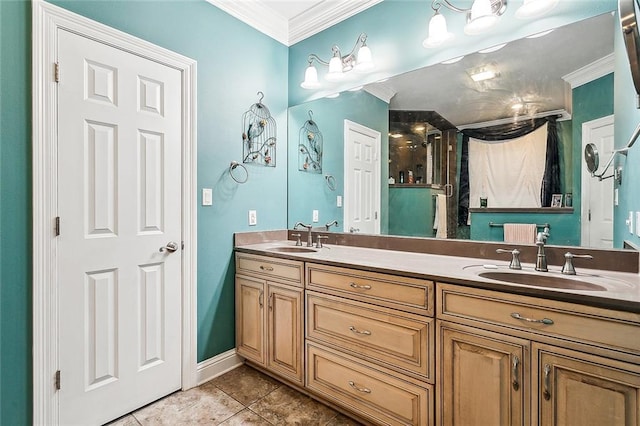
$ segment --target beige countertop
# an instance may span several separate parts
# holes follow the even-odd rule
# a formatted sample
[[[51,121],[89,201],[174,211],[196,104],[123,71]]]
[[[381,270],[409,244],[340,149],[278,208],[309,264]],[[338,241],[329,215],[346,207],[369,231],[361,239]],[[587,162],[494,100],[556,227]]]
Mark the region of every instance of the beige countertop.
[[[419,253],[336,245],[328,245],[311,253],[279,252],[273,250],[282,247],[295,247],[294,241],[282,240],[235,246],[235,251],[323,264],[346,267],[413,277],[527,295],[640,313],[640,274],[598,270],[576,267],[577,276],[565,276],[560,273],[561,265],[548,265],[549,272],[536,272],[533,264],[522,263],[523,271],[511,271],[508,267],[509,262],[494,260]],[[510,283],[482,277],[479,272],[495,271],[541,275],[563,279],[582,281],[599,285],[604,289],[595,291],[545,287]]]

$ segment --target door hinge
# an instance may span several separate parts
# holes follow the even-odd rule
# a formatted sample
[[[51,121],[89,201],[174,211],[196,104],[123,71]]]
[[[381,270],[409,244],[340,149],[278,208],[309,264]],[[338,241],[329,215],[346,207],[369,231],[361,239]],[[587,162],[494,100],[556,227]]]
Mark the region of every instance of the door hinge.
[[[59,236],[60,234],[60,217],[56,217],[55,220],[55,236]]]
[[[184,250],[185,244],[184,246],[184,241],[182,241],[181,244],[181,249]]]
[[[59,83],[60,71],[60,67],[58,62],[57,61],[54,65],[54,79],[56,83]]]
[[[588,221],[591,221],[591,211],[589,208],[588,213]]]
[[[374,219],[377,220],[378,218],[378,212],[376,212],[378,211],[374,212]]]
[[[61,376],[60,370],[57,370],[54,377],[54,385],[56,390],[60,390],[61,388],[61,383],[60,374]]]

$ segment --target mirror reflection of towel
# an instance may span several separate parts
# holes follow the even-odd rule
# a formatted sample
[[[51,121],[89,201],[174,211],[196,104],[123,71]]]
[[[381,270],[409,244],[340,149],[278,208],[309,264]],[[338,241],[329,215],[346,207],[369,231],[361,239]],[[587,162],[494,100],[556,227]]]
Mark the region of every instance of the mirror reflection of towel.
[[[537,227],[536,224],[508,223],[504,223],[504,242],[509,243],[533,244],[535,243]]]
[[[436,238],[447,238],[447,198],[445,194],[437,194],[436,205],[434,221],[434,229],[436,229]]]

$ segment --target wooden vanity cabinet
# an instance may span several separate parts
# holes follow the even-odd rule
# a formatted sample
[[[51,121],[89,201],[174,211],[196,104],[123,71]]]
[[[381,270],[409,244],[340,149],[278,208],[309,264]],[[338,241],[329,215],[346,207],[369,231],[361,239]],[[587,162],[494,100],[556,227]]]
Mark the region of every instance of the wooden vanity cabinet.
[[[640,314],[616,311],[582,305],[446,284],[437,283],[436,309],[438,354],[436,364],[438,403],[436,407],[437,424],[442,425],[474,424],[565,425],[595,426],[608,425],[640,426]]]
[[[426,426],[434,424],[434,374],[435,364],[433,303],[434,283],[430,281],[353,269],[306,263],[306,388],[315,394],[358,415],[362,419],[373,424]]]
[[[236,345],[238,354],[264,368],[295,384],[303,385],[304,372],[303,341],[303,263],[299,262],[237,253],[236,258]]]

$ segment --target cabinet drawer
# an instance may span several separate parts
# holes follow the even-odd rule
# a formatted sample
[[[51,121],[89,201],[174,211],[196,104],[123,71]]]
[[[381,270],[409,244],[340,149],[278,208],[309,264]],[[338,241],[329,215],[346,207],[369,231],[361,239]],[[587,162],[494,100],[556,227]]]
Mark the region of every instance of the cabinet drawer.
[[[638,336],[640,329],[640,315],[635,313],[615,311],[583,305],[465,287],[438,283],[438,295],[437,316],[444,320],[463,322],[478,321],[530,332],[535,332],[547,336],[551,336],[599,346],[610,347],[615,350],[638,354],[640,350],[640,340]]]
[[[242,253],[236,253],[236,273],[258,274],[262,277],[275,278],[289,283],[289,284],[302,286],[303,278],[303,262],[267,257],[268,256],[249,255]]]
[[[423,388],[399,379],[398,378],[359,362],[344,354],[308,342],[307,347],[307,387],[323,397],[347,408],[374,423],[388,425],[433,425],[433,388],[429,386]]]
[[[325,292],[329,291],[339,295],[346,295],[353,299],[426,315],[433,316],[433,301],[434,283],[431,281],[352,269],[312,264],[307,264],[307,288]]]
[[[387,309],[356,302],[349,302],[339,298],[312,292],[307,292],[307,338],[318,340],[352,353],[369,361],[380,363],[389,368],[418,375],[419,377],[433,381],[434,328],[433,319],[405,313],[395,310]]]

